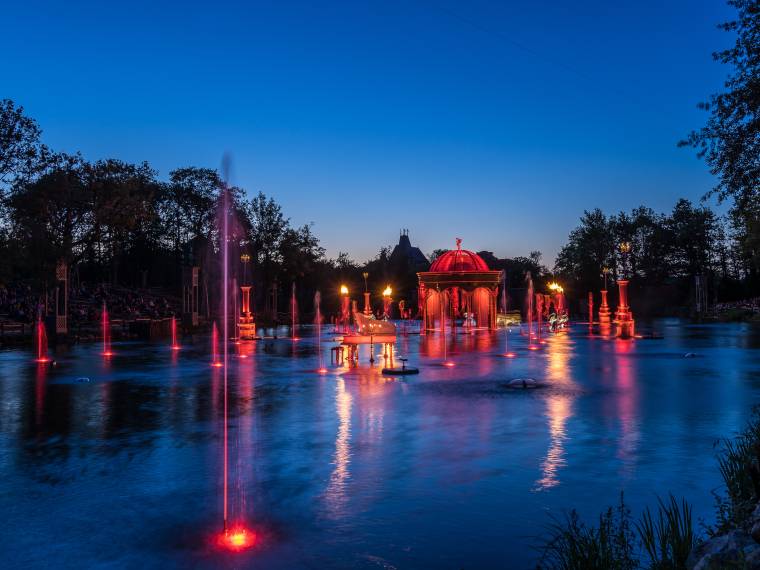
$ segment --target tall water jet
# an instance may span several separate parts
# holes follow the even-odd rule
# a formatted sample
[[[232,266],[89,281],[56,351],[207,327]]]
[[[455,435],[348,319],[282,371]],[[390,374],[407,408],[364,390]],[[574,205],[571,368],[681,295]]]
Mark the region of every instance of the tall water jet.
[[[297,304],[296,291],[296,287],[295,282],[292,283],[291,294],[290,306],[291,318],[291,339],[295,341],[299,339],[296,335],[296,328],[298,308]]]
[[[102,355],[105,357],[113,356],[113,352],[111,348],[111,332],[108,312],[107,309],[106,303],[104,300],[102,308]]]
[[[243,512],[238,513],[240,520],[231,521],[231,513],[229,497],[229,385],[229,349],[230,333],[229,329],[230,319],[230,295],[235,294],[235,315],[237,311],[237,289],[230,290],[229,244],[232,238],[240,233],[231,234],[230,219],[233,205],[227,184],[223,182],[220,189],[220,214],[223,218],[220,225],[220,247],[222,270],[222,281],[221,285],[222,299],[222,333],[223,421],[223,531],[218,537],[219,545],[229,550],[236,551],[252,547],[257,539],[255,533],[247,528],[242,518]]]
[[[239,325],[240,321],[241,314],[238,307],[237,282],[237,279],[233,277],[232,286],[230,292],[233,296],[233,302],[234,328],[232,332],[231,340],[239,341],[242,335],[241,334]]]
[[[225,536],[228,535],[228,434],[228,356],[229,328],[229,296],[230,292],[229,285],[228,243],[229,239],[229,208],[228,199],[229,193],[226,186],[222,190],[222,213],[224,217],[222,227],[222,259],[223,323],[223,415],[224,421],[223,434],[223,527]]]
[[[39,311],[36,326],[36,335],[37,355],[36,362],[41,363],[46,363],[51,361],[48,355],[48,345],[46,329],[42,316],[42,311]]]
[[[178,342],[177,333],[177,325],[176,316],[172,316],[171,321],[171,349],[175,351],[182,349]]]
[[[541,335],[543,312],[544,301],[544,297],[541,293],[537,293],[535,298],[536,302],[536,315],[537,331],[537,335],[538,343],[541,344]]]
[[[530,271],[526,272],[526,305],[525,310],[528,323],[528,332],[529,344],[528,348],[534,351],[537,347],[533,345],[534,332],[533,331],[534,301],[534,290],[532,278]]]
[[[223,365],[219,357],[219,334],[217,325],[215,320],[212,325],[211,350],[211,354],[212,358],[211,362],[211,366],[216,367],[222,367]]]
[[[322,320],[321,311],[321,295],[320,291],[316,291],[314,296],[315,318],[314,322],[316,327],[318,363],[318,372],[321,374],[325,374],[327,370],[324,365],[323,356],[321,348],[321,324]]]

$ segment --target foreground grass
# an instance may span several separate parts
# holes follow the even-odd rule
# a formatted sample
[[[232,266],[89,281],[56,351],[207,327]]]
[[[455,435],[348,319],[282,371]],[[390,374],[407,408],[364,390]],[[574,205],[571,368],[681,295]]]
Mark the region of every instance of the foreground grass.
[[[542,557],[538,565],[541,569],[564,570],[632,570],[640,568],[649,568],[659,570],[678,570],[686,567],[686,561],[697,540],[693,531],[691,507],[684,501],[679,502],[671,495],[668,501],[659,500],[657,509],[654,513],[648,508],[635,521],[622,495],[618,506],[609,508],[599,516],[598,524],[587,525],[581,521],[576,511],[571,511],[565,518],[550,525],[550,538],[542,548]]]
[[[647,508],[634,520],[621,494],[620,504],[603,512],[595,524],[584,524],[574,509],[561,520],[555,520],[549,527],[549,538],[540,549],[542,554],[537,568],[547,570],[626,570],[644,568],[654,570],[685,570],[689,554],[702,539],[694,530],[691,506],[683,499],[678,500],[671,494],[667,500],[658,499],[656,510]],[[760,409],[756,407],[744,430],[736,438],[723,440],[717,456],[718,466],[723,482],[723,491],[716,495],[716,525],[706,529],[707,537],[713,537],[737,530],[749,531],[751,525],[758,522],[753,520],[753,513],[760,500]]]

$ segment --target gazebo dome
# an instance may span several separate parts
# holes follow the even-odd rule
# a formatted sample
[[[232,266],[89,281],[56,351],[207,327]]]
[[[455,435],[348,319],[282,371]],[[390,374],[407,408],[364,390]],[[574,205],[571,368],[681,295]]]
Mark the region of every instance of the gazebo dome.
[[[489,271],[489,267],[483,259],[475,253],[471,251],[461,249],[458,242],[458,249],[448,251],[437,258],[430,267],[430,272],[476,272]]]

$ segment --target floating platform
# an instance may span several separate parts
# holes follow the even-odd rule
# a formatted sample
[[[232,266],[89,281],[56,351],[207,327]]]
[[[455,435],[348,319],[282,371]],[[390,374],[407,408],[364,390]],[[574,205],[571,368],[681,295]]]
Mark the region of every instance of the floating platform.
[[[382,368],[382,375],[413,375],[419,373],[419,369],[414,367],[393,367],[389,368]]]
[[[387,344],[396,342],[396,334],[385,334],[363,335],[357,335],[349,334],[335,339],[346,345],[373,344]]]

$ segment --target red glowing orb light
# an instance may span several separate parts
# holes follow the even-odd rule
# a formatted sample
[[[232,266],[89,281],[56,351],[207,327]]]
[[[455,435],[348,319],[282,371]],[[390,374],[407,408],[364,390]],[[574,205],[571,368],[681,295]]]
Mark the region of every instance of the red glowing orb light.
[[[515,358],[516,356],[517,355],[513,352],[510,352],[503,354],[504,357],[509,358]]]
[[[319,368],[317,372],[320,374],[324,374],[323,375],[328,373],[328,370],[324,367],[320,368]]]
[[[214,362],[212,362],[211,365],[213,367],[219,368],[223,366],[222,362],[216,361]]]
[[[257,536],[253,531],[243,526],[236,526],[221,533],[218,537],[217,541],[220,547],[230,551],[237,552],[248,549],[254,546],[257,541]]]
[[[176,351],[181,350],[181,346],[177,345],[172,345],[171,348],[171,350]]]
[[[454,362],[450,361],[446,361],[442,364],[447,367],[455,367],[456,365]]]
[[[51,359],[47,357],[41,357],[33,360],[35,361],[33,362],[42,363],[40,364],[52,362],[51,361]]]
[[[540,347],[535,345],[531,345],[527,348],[530,350],[531,350],[535,351],[540,349]]]
[[[102,356],[107,357],[112,357],[114,354],[114,352],[110,351],[106,351],[102,353]]]

